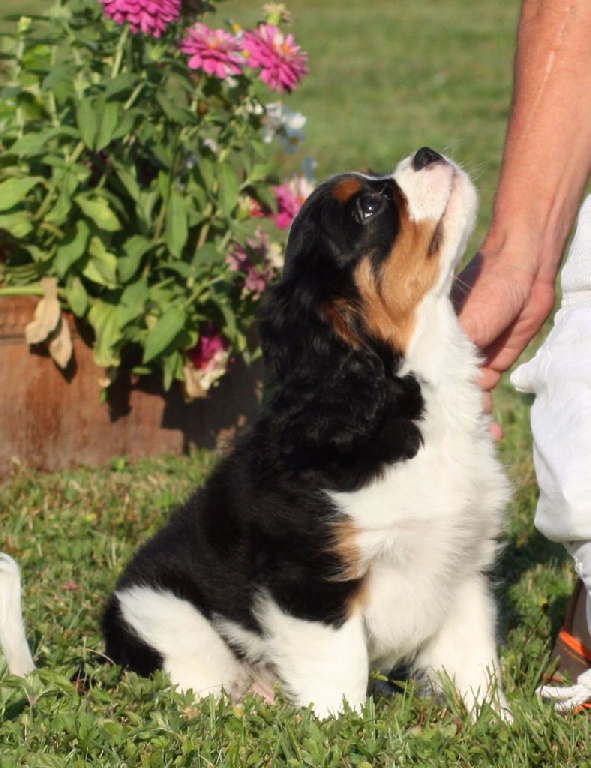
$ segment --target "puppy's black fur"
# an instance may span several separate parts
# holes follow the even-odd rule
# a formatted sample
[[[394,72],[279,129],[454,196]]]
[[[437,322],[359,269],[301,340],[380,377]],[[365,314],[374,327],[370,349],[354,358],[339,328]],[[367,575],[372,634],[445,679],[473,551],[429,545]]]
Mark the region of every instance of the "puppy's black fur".
[[[192,603],[206,618],[223,617],[255,633],[261,632],[254,610],[255,595],[263,591],[292,616],[340,626],[359,585],[357,578],[343,577],[347,567],[334,544],[335,525],[339,524],[339,513],[324,490],[353,491],[377,477],[387,464],[412,458],[422,443],[418,425],[423,406],[419,385],[412,376],[399,376],[401,357],[390,345],[372,335],[364,322],[354,275],[360,260],[368,256],[377,275],[398,234],[397,186],[392,179],[355,178],[360,190],[346,199],[335,195],[334,181],[325,183],[312,194],[291,227],[283,278],[267,295],[261,319],[260,332],[270,395],[256,423],[215,470],[206,484],[179,509],[161,531],[135,555],[117,585],[117,590],[136,585],[169,592]],[[161,666],[163,661],[158,652],[139,639],[123,619],[116,594],[109,600],[103,620],[107,657],[146,676]],[[341,303],[348,307],[346,334],[331,319]]]

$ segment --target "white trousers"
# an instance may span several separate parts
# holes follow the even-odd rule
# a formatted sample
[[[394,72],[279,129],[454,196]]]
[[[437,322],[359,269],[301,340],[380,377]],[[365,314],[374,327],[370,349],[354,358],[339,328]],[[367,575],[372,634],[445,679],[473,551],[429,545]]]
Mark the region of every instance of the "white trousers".
[[[575,566],[591,594],[591,195],[584,202],[581,208],[573,241],[561,275],[562,293],[561,305],[555,316],[553,328],[533,359],[515,370],[511,377],[512,384],[521,392],[533,393],[535,397],[531,410],[531,423],[534,445],[534,462],[539,489],[539,498],[534,522],[537,528],[550,539],[564,544],[575,560]]]

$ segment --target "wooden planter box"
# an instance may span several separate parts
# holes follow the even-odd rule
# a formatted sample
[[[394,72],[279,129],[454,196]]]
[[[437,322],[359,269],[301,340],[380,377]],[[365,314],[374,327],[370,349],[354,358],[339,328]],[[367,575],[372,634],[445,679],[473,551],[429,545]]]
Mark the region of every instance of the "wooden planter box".
[[[142,377],[136,385],[128,374],[121,376],[115,384],[108,403],[101,405],[99,383],[103,371],[94,364],[91,349],[80,336],[73,321],[74,359],[63,373],[41,348],[30,348],[24,338],[24,328],[32,318],[36,300],[28,297],[0,297],[0,479],[8,475],[16,462],[29,467],[52,471],[78,465],[104,465],[116,457],[126,456],[131,459],[162,454],[181,454],[191,447],[208,448],[218,447],[232,437],[237,426],[245,425],[256,411],[260,402],[262,370],[260,363],[249,368],[238,361],[206,399],[185,403],[180,385],[165,393],[157,377]]]

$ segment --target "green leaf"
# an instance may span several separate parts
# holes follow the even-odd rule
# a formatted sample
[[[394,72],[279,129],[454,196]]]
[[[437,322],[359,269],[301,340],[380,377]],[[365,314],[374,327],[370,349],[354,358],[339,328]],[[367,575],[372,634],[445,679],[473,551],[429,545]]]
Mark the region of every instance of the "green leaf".
[[[11,151],[22,158],[30,157],[39,154],[46,144],[53,139],[60,137],[67,137],[75,139],[79,138],[79,134],[77,130],[69,126],[60,126],[37,132],[30,133],[24,135],[12,145]]]
[[[68,232],[57,249],[54,265],[58,276],[63,278],[71,266],[85,254],[87,247],[90,233],[90,229],[87,222],[82,219],[78,219],[74,225],[74,229]]]
[[[0,215],[0,230],[4,230],[8,232],[15,238],[24,238],[32,231],[33,227],[28,214],[24,212],[17,213],[5,215]]]
[[[98,301],[89,309],[88,319],[95,331],[94,359],[97,365],[105,367],[118,366],[120,362],[120,357],[115,347],[122,337],[118,321],[118,305]]]
[[[164,388],[167,392],[169,390],[174,380],[183,379],[184,375],[183,373],[184,361],[183,355],[180,352],[176,351],[168,355],[167,355],[163,362],[163,382]]]
[[[112,134],[111,141],[122,138],[133,132],[134,126],[136,120],[137,112],[135,111],[126,111],[123,115],[119,117],[119,120]]]
[[[10,178],[0,184],[0,210],[5,211],[10,209],[20,202],[25,200],[27,195],[32,188],[38,184],[44,181],[41,177],[29,177],[27,178]]]
[[[222,329],[226,337],[233,340],[237,334],[237,319],[235,314],[231,307],[226,304],[222,301],[218,301],[218,306],[224,317],[224,325]]]
[[[121,224],[105,199],[98,197],[90,198],[86,192],[75,196],[75,201],[86,215],[101,229],[108,231],[116,231],[121,229]]]
[[[257,164],[253,167],[248,175],[247,184],[255,184],[265,180],[272,174],[273,170],[273,166],[269,163],[270,164]]]
[[[105,148],[111,141],[114,133],[118,125],[120,109],[120,104],[116,102],[106,102],[101,107],[98,128],[95,140],[95,150],[99,151]]]
[[[187,207],[186,202],[181,193],[173,188],[168,201],[166,215],[166,223],[164,235],[164,239],[171,253],[176,257],[180,257],[188,237],[188,224]]]
[[[143,256],[154,246],[151,242],[145,238],[139,235],[134,235],[125,242],[124,247],[125,255],[118,258],[117,263],[119,278],[122,283],[127,283],[133,277],[140,267]]]
[[[107,84],[104,91],[104,98],[108,100],[114,97],[119,96],[123,93],[128,94],[136,84],[137,78],[128,72],[123,72],[116,77],[110,80]]]
[[[140,280],[127,286],[121,296],[118,307],[118,321],[121,328],[130,322],[143,315],[145,311],[145,307],[149,297],[149,290],[146,278],[141,278]]]
[[[233,169],[227,165],[222,165],[219,170],[219,179],[220,183],[219,202],[221,208],[225,215],[230,216],[237,205],[239,196],[240,186],[238,179]]]
[[[181,107],[171,99],[164,92],[157,92],[156,99],[163,111],[167,119],[172,122],[184,125],[193,123],[195,119],[193,114],[187,109]]]
[[[58,198],[55,204],[48,214],[44,218],[45,222],[59,226],[65,222],[72,207],[72,199],[67,189],[62,187]]]
[[[69,62],[63,62],[53,67],[53,68],[45,78],[41,84],[41,91],[51,91],[55,92],[60,86],[67,85],[71,87],[76,74],[76,70],[73,64]]]
[[[208,265],[215,264],[220,261],[220,253],[217,247],[212,243],[206,243],[196,251],[192,261],[196,265]]]
[[[69,305],[72,311],[76,316],[80,317],[84,316],[88,307],[88,296],[84,287],[82,281],[78,275],[70,275],[65,288],[66,298]]]
[[[138,203],[141,193],[140,188],[134,175],[127,167],[113,159],[112,162],[112,166],[115,171],[118,178],[123,187],[123,191],[131,196],[134,202]]]
[[[147,335],[144,348],[143,363],[146,363],[154,359],[168,347],[183,328],[186,322],[187,318],[186,312],[177,306],[172,306],[162,315]]]
[[[216,166],[215,162],[203,154],[202,156],[195,156],[195,163],[203,182],[203,186],[209,191],[213,188],[216,178]]]
[[[96,114],[96,110],[94,105],[90,99],[85,99],[78,104],[76,111],[76,115],[77,123],[82,139],[88,148],[94,149],[97,130]]]
[[[95,283],[109,287],[115,287],[117,284],[116,274],[117,270],[117,260],[114,254],[108,252],[104,244],[99,237],[95,236],[91,238],[88,250],[89,252],[89,258],[83,269],[83,275],[88,279]]]

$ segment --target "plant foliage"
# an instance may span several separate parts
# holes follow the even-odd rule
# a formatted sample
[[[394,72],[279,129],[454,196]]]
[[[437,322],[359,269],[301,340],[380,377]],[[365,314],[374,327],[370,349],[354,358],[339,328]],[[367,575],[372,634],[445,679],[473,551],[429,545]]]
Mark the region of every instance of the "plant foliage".
[[[195,3],[156,38],[106,17],[103,5],[95,0],[58,0],[48,15],[20,19],[16,35],[5,34],[1,62],[4,84],[0,96],[0,294],[43,294],[43,278],[57,282],[60,304],[93,329],[95,361],[113,376],[123,361],[134,359],[136,373],[161,369],[167,389],[175,379],[185,380],[201,335],[214,333],[223,339],[224,367],[230,353],[252,358],[247,337],[259,292],[244,290],[245,275],[227,255],[259,236],[283,246],[282,232],[274,225],[276,169],[271,159],[267,110],[263,100],[270,92],[243,54],[239,73],[226,76],[191,67],[180,43],[186,30],[213,7],[209,4]],[[261,263],[255,265],[268,280],[275,270]],[[249,259],[265,260],[266,254],[250,250]],[[235,39],[239,42],[246,34],[235,28]]]

